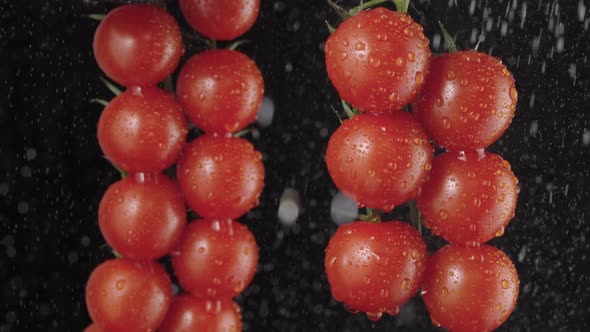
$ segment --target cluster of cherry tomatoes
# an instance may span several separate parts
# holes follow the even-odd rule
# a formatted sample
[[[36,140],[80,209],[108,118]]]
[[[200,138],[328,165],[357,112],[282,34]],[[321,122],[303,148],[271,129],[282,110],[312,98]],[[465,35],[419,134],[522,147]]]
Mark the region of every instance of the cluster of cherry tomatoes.
[[[107,14],[97,29],[93,45],[97,63],[108,77],[127,88],[105,106],[98,124],[98,141],[106,157],[125,174],[123,179],[111,185],[105,193],[99,205],[99,225],[105,240],[120,257],[103,262],[90,275],[86,289],[86,303],[93,323],[86,331],[130,332],[135,331],[240,331],[242,325],[239,307],[232,299],[248,286],[256,271],[258,260],[258,245],[249,229],[235,220],[257,204],[263,187],[264,171],[261,154],[247,140],[234,136],[235,132],[244,128],[254,121],[264,93],[263,78],[255,63],[245,55],[233,50],[208,50],[193,56],[183,65],[178,75],[176,95],[157,86],[176,69],[184,53],[183,38],[177,22],[164,8],[149,4],[120,6]],[[188,23],[205,37],[217,40],[231,40],[241,35],[252,26],[258,14],[259,0],[226,2],[189,0],[180,0],[181,10]],[[157,260],[170,254],[174,273],[185,293],[174,296],[170,275]],[[205,133],[187,144],[189,121]],[[187,224],[187,206],[200,217]]]
[[[490,331],[501,325],[515,308],[518,292],[519,280],[513,263],[504,252],[483,243],[504,233],[504,228],[514,215],[518,191],[518,182],[506,160],[484,150],[499,138],[510,124],[516,108],[517,94],[512,76],[500,60],[476,51],[464,51],[432,56],[422,27],[407,14],[382,8],[355,11],[334,30],[325,44],[326,65],[329,76],[352,119],[344,121],[329,139],[326,155],[327,168],[336,186],[363,207],[388,211],[411,200],[416,202],[426,227],[451,243],[428,257],[427,247],[419,232],[408,224],[397,221],[381,222],[377,214],[368,214],[363,220],[339,227],[326,249],[325,266],[333,297],[342,302],[353,312],[363,312],[375,321],[384,313],[397,314],[400,307],[421,289],[421,294],[434,324],[452,331]],[[435,157],[432,142],[442,149]]]

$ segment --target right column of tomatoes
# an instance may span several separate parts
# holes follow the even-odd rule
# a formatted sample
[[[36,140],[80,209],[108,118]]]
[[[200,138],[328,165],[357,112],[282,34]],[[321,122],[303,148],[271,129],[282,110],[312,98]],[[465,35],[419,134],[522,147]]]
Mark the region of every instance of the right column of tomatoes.
[[[518,97],[513,77],[499,59],[474,50],[461,51],[432,56],[421,26],[405,14],[380,7],[359,12],[342,22],[329,37],[325,45],[327,72],[340,97],[357,111],[352,118],[343,122],[330,138],[326,153],[327,168],[336,186],[361,206],[387,212],[411,200],[415,200],[424,224],[432,233],[445,239],[450,243],[427,258],[426,245],[418,232],[400,221],[378,222],[359,221],[339,227],[329,243],[325,256],[326,271],[334,299],[343,302],[352,312],[363,311],[373,320],[385,313],[393,314],[421,288],[420,293],[434,324],[451,331],[491,331],[500,326],[514,310],[518,294],[519,280],[513,263],[503,251],[484,243],[503,234],[506,226],[514,216],[519,188],[509,163],[500,156],[486,151],[505,131],[514,117]]]

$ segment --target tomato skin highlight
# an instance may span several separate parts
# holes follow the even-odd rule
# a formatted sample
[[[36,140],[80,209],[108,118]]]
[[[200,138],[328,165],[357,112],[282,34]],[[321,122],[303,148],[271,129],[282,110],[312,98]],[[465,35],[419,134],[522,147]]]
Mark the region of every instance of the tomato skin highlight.
[[[451,243],[468,244],[477,244],[486,242],[491,239],[504,233],[504,229],[512,218],[515,212],[519,188],[517,179],[510,168],[510,164],[500,156],[492,153],[479,154],[473,150],[463,152],[448,152],[435,157],[432,163],[432,169],[429,180],[422,188],[422,194],[417,200],[418,206],[422,214],[424,225],[432,230],[434,234],[444,238]]]
[[[114,332],[144,332],[149,330],[154,331],[158,328],[166,313],[172,297],[172,286],[168,275],[163,267],[154,262],[148,262],[133,261],[126,259],[111,259],[100,264],[91,274],[86,286],[86,302],[89,313],[93,321],[105,331]]]
[[[158,6],[145,4],[127,5],[118,7],[107,14],[96,30],[93,43],[94,55],[99,66],[108,77],[120,84],[127,86],[150,86],[162,81],[175,70],[184,51],[180,28],[174,18],[166,11]]]
[[[471,51],[455,52],[433,57],[430,67],[430,73],[420,94],[412,104],[413,111],[437,144],[450,150],[456,150],[486,148],[497,140],[506,130],[514,117],[517,101],[517,92],[514,79],[504,64],[498,59],[483,53]]]
[[[400,111],[378,116],[365,114],[357,115],[352,120],[345,120],[342,124],[332,135],[328,143],[326,154],[326,161],[329,172],[336,186],[343,192],[362,205],[372,208],[377,208],[387,211],[417,196],[422,185],[428,178],[432,156],[434,150],[426,134],[412,114]]]
[[[514,264],[507,255],[498,249],[491,246],[472,247],[459,245],[447,245],[429,257],[422,287],[422,297],[433,321],[451,332],[468,332],[491,331],[500,326],[509,316],[515,308],[519,290],[519,279]]]
[[[214,50],[199,53],[188,60],[184,65],[179,75],[177,87],[177,94],[187,116],[199,128],[208,133],[218,133],[222,134],[234,132],[243,129],[255,120],[264,95],[264,84],[262,75],[255,62],[245,55],[239,52],[231,50]]]
[[[400,13],[380,7],[374,9],[360,12],[352,18],[345,20],[327,40],[325,46],[325,58],[327,71],[331,81],[341,98],[361,110],[381,113],[400,109],[414,98],[423,85],[427,74],[431,54],[427,39],[422,32],[423,28],[415,22],[405,13]]]
[[[427,254],[426,245],[418,232],[408,224],[395,221],[390,222],[374,223],[358,221],[339,227],[331,239],[326,250],[325,261],[326,272],[334,299],[343,302],[350,308],[375,316],[386,311],[393,315],[397,314],[399,307],[409,300],[416,292],[422,280]]]
[[[235,332],[242,331],[242,319],[239,306],[232,300],[223,298],[212,300],[200,299],[187,294],[182,294],[173,299],[166,317],[158,330],[160,332],[192,332],[196,331],[203,332]]]
[[[203,135],[193,141],[186,146],[177,166],[177,178],[182,191],[189,206],[201,217],[220,219],[234,219],[244,214],[258,204],[258,199],[262,191],[264,179],[264,167],[262,163],[262,156],[249,141],[240,138]]]
[[[176,275],[184,290],[197,297],[211,299],[224,298],[231,298],[241,293],[250,283],[256,271],[258,262],[258,247],[254,237],[247,227],[235,221],[229,219],[223,220],[209,220],[201,219],[188,224],[176,249],[172,255],[172,264]]]
[[[137,174],[134,176],[128,177],[113,184],[106,191],[100,203],[98,216],[100,229],[106,241],[117,253],[126,258],[137,260],[147,260],[156,259],[170,253],[180,238],[183,228],[186,223],[186,211],[183,197],[178,186],[162,174]]]
[[[196,0],[180,0],[179,4],[183,15],[187,21],[196,31],[213,40],[231,40],[240,36],[250,29],[254,24],[258,15],[260,4],[260,0],[234,0],[218,1]]]
[[[112,163],[128,172],[158,172],[162,171],[176,162],[185,143],[188,130],[188,125],[180,105],[172,93],[156,88],[142,88],[136,87],[125,91],[111,101],[105,108],[100,117],[97,130],[99,145],[106,156]]]

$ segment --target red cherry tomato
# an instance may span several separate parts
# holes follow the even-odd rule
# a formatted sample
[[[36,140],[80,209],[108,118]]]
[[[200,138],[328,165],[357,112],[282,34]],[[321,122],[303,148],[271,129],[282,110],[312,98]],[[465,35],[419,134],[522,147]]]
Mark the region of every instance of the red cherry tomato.
[[[239,37],[252,27],[258,15],[260,4],[260,0],[234,0],[218,1],[196,0],[180,0],[179,3],[183,15],[191,26],[198,32],[211,39],[218,40],[230,40]]]
[[[172,255],[172,265],[180,283],[186,291],[198,297],[214,299],[226,297],[231,298],[242,292],[250,283],[256,271],[258,260],[258,248],[254,237],[247,227],[237,222],[228,219],[226,220],[199,220],[189,223],[184,232],[177,248]]]
[[[105,193],[100,203],[98,215],[100,228],[105,239],[114,250],[124,257],[136,260],[147,260],[160,258],[171,251],[179,239],[183,228],[186,223],[186,211],[183,198],[177,185],[161,174],[147,174],[139,173],[134,176],[126,178],[111,185]]]
[[[163,80],[174,71],[184,51],[180,29],[174,18],[163,9],[154,5],[143,4],[139,5],[124,5],[113,10],[102,20],[95,33],[93,46],[95,57],[100,67],[109,78],[125,86],[139,85],[144,86],[154,85]]]
[[[412,104],[413,110],[437,144],[448,149],[454,150],[486,148],[498,139],[505,131],[514,117],[517,99],[517,92],[513,78],[507,68],[497,59],[486,54],[472,51],[464,51],[455,53],[445,54],[433,58],[430,68],[430,73],[420,95]]]
[[[143,88],[135,87],[122,93],[111,101],[105,108],[99,120],[98,127],[98,141],[107,158],[114,164],[123,169],[130,172],[159,172],[172,165],[177,159],[185,143],[188,130],[188,126],[180,105],[172,94],[158,88]]]
[[[344,302],[351,310],[366,312],[370,319],[378,319],[384,311],[395,316],[398,312],[399,307],[409,300],[416,292],[421,282],[427,256],[426,245],[418,232],[407,224],[395,221],[379,223],[362,222],[358,221],[339,227],[331,239],[326,250],[325,261],[326,272],[334,299]]]
[[[123,259],[112,259],[102,263],[91,274],[86,287],[86,301],[88,310],[92,320],[104,330],[111,332],[136,332],[155,331],[165,316],[172,297],[172,288],[170,280],[164,268],[155,262],[142,262]]]
[[[437,252],[429,258],[422,286],[422,297],[434,324],[454,332],[492,331],[501,325],[513,311],[516,304],[519,288],[519,279],[513,263],[505,253],[493,247],[486,245],[479,247],[467,247],[459,245],[448,245]]]
[[[198,127],[208,133],[223,133],[234,132],[244,128],[255,120],[264,95],[264,84],[262,75],[254,62],[245,55],[239,52],[230,50],[215,50],[200,53],[194,56],[185,63],[179,75],[177,87],[177,93],[186,113],[191,121]]]
[[[221,137],[209,135],[203,135],[187,145],[178,163],[177,176],[180,186],[189,205],[196,213],[203,217],[221,219],[236,218],[244,214],[256,205],[262,190],[264,179],[264,168],[261,154],[255,150],[252,144],[244,139],[232,137]]]
[[[388,211],[401,204],[413,198],[418,194],[420,187],[428,178],[433,149],[426,134],[419,124],[410,113],[397,111],[390,114],[385,114],[380,116],[368,115],[356,115],[353,119],[344,121],[340,127],[335,131],[329,140],[326,155],[327,167],[334,182],[340,190],[362,205],[373,208],[378,208]]]
[[[103,331],[99,326],[95,324],[91,324],[91,325],[87,327],[84,331],[85,332],[103,332]]]
[[[166,317],[158,330],[160,332],[192,332],[196,331],[203,332],[237,332],[242,331],[241,313],[238,305],[231,300],[222,298],[213,300],[200,299],[186,294],[177,296],[173,299]]]
[[[477,244],[485,242],[497,236],[502,235],[507,224],[514,215],[518,193],[518,181],[510,168],[510,164],[499,156],[491,153],[479,154],[474,151],[465,152],[448,152],[434,158],[429,180],[423,187],[422,193],[417,202],[423,217],[424,224],[436,234],[453,243],[470,244]]]
[[[330,78],[341,98],[359,109],[379,113],[400,109],[414,98],[424,83],[428,70],[428,65],[431,54],[428,45],[428,41],[422,32],[423,28],[415,22],[405,13],[400,13],[379,7],[375,9],[361,12],[339,25],[335,32],[330,35],[325,44],[326,66]]]

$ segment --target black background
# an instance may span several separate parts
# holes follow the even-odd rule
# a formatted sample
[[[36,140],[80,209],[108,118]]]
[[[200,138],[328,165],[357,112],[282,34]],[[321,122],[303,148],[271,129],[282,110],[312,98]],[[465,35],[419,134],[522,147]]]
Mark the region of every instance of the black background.
[[[103,13],[117,5],[117,1],[48,1],[0,0],[0,331],[80,331],[90,322],[84,305],[84,286],[91,269],[112,255],[102,239],[97,224],[97,204],[109,184],[117,180],[118,173],[103,159],[94,134],[102,106],[88,102],[95,97],[110,99],[111,95],[98,78],[102,75],[93,58],[91,45],[96,22],[84,16],[91,13]],[[490,241],[513,258],[522,281],[516,310],[500,330],[507,331],[583,331],[589,329],[590,297],[588,281],[590,153],[590,42],[588,1],[506,0],[414,0],[410,13],[424,25],[435,53],[443,50],[434,22],[441,20],[463,48],[474,47],[480,34],[486,35],[479,49],[502,58],[514,75],[520,95],[516,116],[507,133],[489,149],[509,160],[522,185],[517,211],[504,236]],[[254,28],[243,37],[253,41],[240,49],[255,60],[264,74],[267,95],[275,101],[275,116],[271,127],[260,128],[254,143],[264,154],[266,185],[259,207],[242,219],[254,233],[261,248],[259,270],[251,286],[237,299],[243,310],[245,331],[416,331],[435,330],[419,297],[404,306],[398,317],[385,317],[374,324],[361,315],[352,315],[332,300],[323,270],[323,251],[336,226],[330,219],[330,202],[336,191],[322,162],[327,139],[339,124],[330,106],[338,107],[338,98],[325,73],[322,44],[328,34],[323,19],[336,23],[337,18],[322,0],[262,0],[261,14]],[[278,198],[287,186],[301,193],[302,213],[294,226],[284,226],[277,218]],[[203,48],[197,41],[186,40],[188,56]],[[188,32],[174,0],[167,5]],[[440,246],[442,241],[427,237],[431,252]]]

